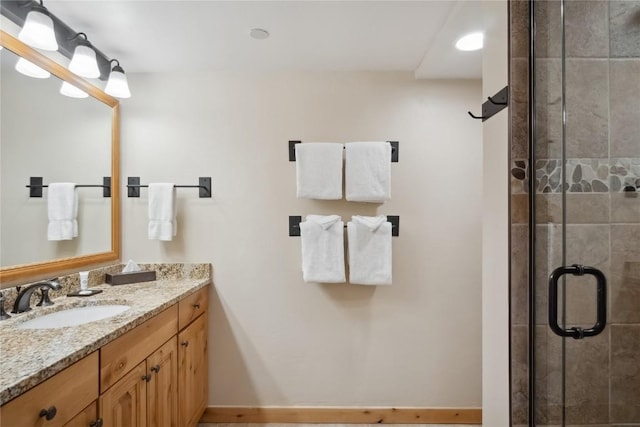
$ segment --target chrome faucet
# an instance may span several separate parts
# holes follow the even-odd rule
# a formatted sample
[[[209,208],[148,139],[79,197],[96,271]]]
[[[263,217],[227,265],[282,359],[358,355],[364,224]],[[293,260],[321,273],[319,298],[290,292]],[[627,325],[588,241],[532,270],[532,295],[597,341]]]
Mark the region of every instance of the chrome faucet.
[[[20,313],[25,312],[31,310],[30,303],[30,299],[34,291],[38,289],[42,291],[48,291],[50,289],[56,290],[61,289],[61,285],[55,280],[49,280],[31,284],[21,289],[17,297],[16,298],[12,313]]]

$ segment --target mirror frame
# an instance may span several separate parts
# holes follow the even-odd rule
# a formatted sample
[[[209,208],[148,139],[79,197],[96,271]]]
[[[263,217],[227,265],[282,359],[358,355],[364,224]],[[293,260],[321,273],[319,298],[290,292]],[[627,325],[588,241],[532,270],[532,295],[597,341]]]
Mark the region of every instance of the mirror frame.
[[[120,161],[119,155],[120,151],[120,105],[118,100],[71,72],[66,68],[0,29],[0,45],[19,56],[24,58],[46,70],[62,80],[73,84],[86,92],[112,109],[111,166],[111,251],[64,258],[41,262],[24,264],[5,267],[0,267],[0,289],[11,286],[14,282],[32,279],[36,280],[54,274],[63,274],[72,270],[93,265],[103,264],[112,261],[119,261],[121,248],[120,233],[120,181],[119,177]]]

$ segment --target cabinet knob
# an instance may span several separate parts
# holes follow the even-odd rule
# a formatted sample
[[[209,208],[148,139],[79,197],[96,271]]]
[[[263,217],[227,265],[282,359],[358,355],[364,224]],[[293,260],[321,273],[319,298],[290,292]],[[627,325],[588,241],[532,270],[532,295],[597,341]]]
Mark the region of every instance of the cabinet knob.
[[[97,419],[97,420],[90,423],[89,426],[90,427],[102,427],[103,425],[103,420],[100,418]]]
[[[182,344],[181,345],[184,347],[188,347],[189,343],[188,341],[184,341],[180,343]]]
[[[149,382],[150,381],[152,377],[151,378],[151,374],[146,374],[141,377],[141,379],[147,382]]]
[[[195,303],[194,305],[193,303],[193,307],[196,309],[200,309],[200,305],[199,303]]]
[[[57,410],[55,406],[51,406],[50,408],[46,409],[42,409],[39,414],[39,417],[45,417],[46,420],[49,421],[53,419],[56,416]]]
[[[156,365],[152,367],[151,366],[151,371],[157,373],[158,373],[160,369],[160,365]]]

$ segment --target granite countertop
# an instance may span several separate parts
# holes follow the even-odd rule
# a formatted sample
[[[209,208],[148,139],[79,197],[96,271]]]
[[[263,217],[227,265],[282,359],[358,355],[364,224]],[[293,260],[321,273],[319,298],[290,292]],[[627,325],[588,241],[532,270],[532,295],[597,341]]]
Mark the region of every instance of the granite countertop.
[[[157,281],[115,286],[105,284],[89,286],[94,289],[102,289],[103,292],[90,297],[68,297],[64,296],[53,299],[54,305],[46,307],[33,307],[31,311],[20,314],[12,314],[11,318],[0,323],[0,405],[21,394],[147,320],[189,295],[211,283],[211,277],[207,274],[203,277],[174,277],[164,278],[160,273]],[[92,322],[82,325],[49,329],[16,329],[17,325],[27,320],[65,308],[104,304],[123,304],[132,307],[123,313],[107,319]]]

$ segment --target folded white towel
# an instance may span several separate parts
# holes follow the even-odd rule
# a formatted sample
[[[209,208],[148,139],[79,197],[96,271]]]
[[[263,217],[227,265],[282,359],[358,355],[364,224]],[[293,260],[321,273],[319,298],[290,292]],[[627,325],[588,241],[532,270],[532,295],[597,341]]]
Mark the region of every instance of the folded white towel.
[[[342,199],[342,172],[344,145],[339,143],[301,143],[295,145],[296,163],[297,191],[297,198],[303,198],[333,200]]]
[[[385,216],[370,217],[360,216],[353,216],[351,221],[347,224],[349,262],[349,282],[353,284],[376,285],[390,285],[392,281],[392,225],[387,221]]]
[[[149,220],[148,229],[148,235],[149,239],[156,239],[164,241],[171,241],[176,234],[177,230],[177,224],[176,220],[177,208],[175,188],[174,183],[150,183],[148,190],[149,203],[148,206],[148,216]]]
[[[78,225],[77,221],[78,201],[75,183],[63,182],[65,183],[50,183],[48,187],[48,240],[52,241],[71,240],[78,235]]]
[[[350,201],[379,203],[390,200],[391,166],[391,145],[387,142],[356,142],[344,144],[346,148],[345,157],[345,185],[346,200]]]
[[[334,283],[345,283],[344,242],[344,224],[338,215],[323,216],[317,215],[307,215],[305,221],[300,223],[302,254],[302,262],[303,278],[305,282]]]

